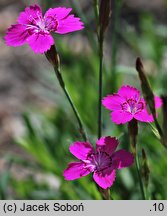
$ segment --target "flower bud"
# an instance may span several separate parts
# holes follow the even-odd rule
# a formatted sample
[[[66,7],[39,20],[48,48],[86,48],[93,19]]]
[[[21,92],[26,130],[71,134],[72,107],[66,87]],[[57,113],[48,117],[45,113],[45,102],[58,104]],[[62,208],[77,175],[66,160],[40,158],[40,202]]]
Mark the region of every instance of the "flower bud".
[[[56,49],[55,45],[52,45],[50,49],[51,50],[48,50],[45,54],[45,55],[48,60],[53,66],[54,67],[60,68],[59,67],[60,63],[60,59]]]
[[[140,58],[137,58],[136,63],[136,69],[138,72],[141,83],[141,86],[144,98],[149,109],[154,119],[155,125],[158,131],[160,136],[160,140],[163,145],[167,148],[167,143],[165,141],[163,131],[157,120],[156,115],[155,103],[154,96],[153,92],[149,83],[145,74],[144,68],[142,62]]]
[[[142,62],[140,58],[137,58],[136,63],[136,69],[138,72],[141,83],[141,86],[143,94],[145,100],[147,105],[148,105],[147,108],[149,113],[151,112],[154,118],[155,117],[156,117],[155,103],[154,99],[154,95],[150,85],[145,74],[144,68]]]
[[[56,73],[57,79],[58,79],[61,86],[63,89],[65,86],[65,84],[62,78],[60,71],[60,59],[56,49],[55,45],[52,45],[50,49],[51,50],[48,50],[45,54],[45,55],[49,62],[53,65],[55,73]]]
[[[101,32],[104,34],[109,24],[110,19],[111,15],[111,0],[101,0],[99,12],[99,16],[100,28]]]

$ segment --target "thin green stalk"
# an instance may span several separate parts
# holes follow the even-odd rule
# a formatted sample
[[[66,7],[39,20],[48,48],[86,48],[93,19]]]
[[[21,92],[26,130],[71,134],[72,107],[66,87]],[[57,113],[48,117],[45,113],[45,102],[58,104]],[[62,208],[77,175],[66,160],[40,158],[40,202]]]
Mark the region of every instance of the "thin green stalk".
[[[136,151],[135,158],[135,163],[138,176],[140,187],[141,192],[143,200],[146,200],[145,190],[144,189],[144,185],[142,179],[141,173],[140,170],[141,170],[138,156],[137,152]]]
[[[67,100],[68,100],[75,115],[78,122],[79,127],[81,135],[82,135],[84,141],[87,141],[88,140],[86,134],[86,132],[84,130],[83,124],[80,116],[77,110],[67,89],[66,88],[66,87],[60,72],[57,67],[54,67],[54,70],[59,82],[59,83],[67,98]]]
[[[113,13],[113,19],[112,17],[113,22],[112,41],[111,46],[112,56],[111,62],[112,66],[111,69],[112,74],[111,83],[112,83],[111,87],[112,89],[110,90],[114,93],[117,88],[117,84],[116,67],[116,60],[117,56],[118,44],[117,34],[119,26],[119,17],[121,8],[122,0],[118,0],[114,1],[115,5]]]
[[[97,31],[98,48],[99,52],[99,81],[98,98],[98,139],[101,137],[102,133],[102,104],[101,104],[103,92],[103,49],[104,33],[104,29],[102,29],[102,26],[100,22],[99,5],[99,0],[94,0],[94,10],[96,19]],[[105,189],[100,188],[97,186],[99,191],[102,195],[103,199],[108,200],[110,200],[111,196],[110,195],[110,189],[103,190]]]
[[[135,160],[135,164],[136,168],[139,181],[140,188],[142,199],[145,200],[146,198],[145,194],[144,185],[142,180],[141,171],[140,173],[141,168],[140,170],[140,165],[138,156],[136,142],[136,138],[132,137],[130,137],[130,141],[133,154],[134,154]]]
[[[79,126],[79,129],[84,141],[87,141],[88,139],[85,131],[83,125],[81,118],[78,111],[77,110],[67,89],[66,88],[65,84],[60,71],[60,61],[59,56],[56,50],[56,47],[53,45],[49,51],[45,53],[46,57],[53,66],[55,73],[60,85],[66,96],[66,97],[70,104],[76,118]]]
[[[102,133],[102,106],[101,101],[102,101],[103,85],[103,39],[102,35],[100,35],[99,44],[99,97],[98,112],[98,138],[100,138]]]
[[[129,135],[130,139],[130,143],[133,155],[134,155],[135,159],[135,163],[138,177],[139,181],[140,188],[141,192],[142,199],[145,200],[146,198],[145,192],[144,185],[142,180],[141,171],[138,155],[137,141],[138,129],[138,124],[137,120],[133,119],[133,120],[129,122],[128,127]]]
[[[103,33],[104,33],[102,29],[101,28],[100,22],[99,7],[99,2],[98,0],[94,0],[94,8],[96,20],[97,30],[97,34],[99,55],[99,81],[98,98],[98,140],[101,136],[102,132],[102,107],[101,102],[102,98],[103,82]]]
[[[98,138],[100,138],[102,133],[102,124],[103,126],[102,117],[102,104],[101,104],[103,93],[103,48],[104,36],[109,25],[110,18],[111,14],[111,1],[109,0],[105,1],[101,0],[100,3],[98,16],[97,29],[97,33],[99,52],[99,96],[98,115]],[[95,12],[97,9],[98,1],[94,0],[95,2]]]

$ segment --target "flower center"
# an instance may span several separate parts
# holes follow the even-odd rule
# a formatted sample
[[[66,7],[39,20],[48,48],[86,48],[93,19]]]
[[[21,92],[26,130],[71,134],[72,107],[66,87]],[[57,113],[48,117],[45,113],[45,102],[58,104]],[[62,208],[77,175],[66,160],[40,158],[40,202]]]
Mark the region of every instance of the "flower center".
[[[49,33],[48,29],[46,27],[45,20],[41,17],[37,17],[35,18],[31,17],[31,21],[29,25],[28,23],[26,27],[30,34],[37,33]]]
[[[124,103],[120,106],[122,106],[122,110],[128,112],[132,113],[130,114],[136,114],[134,113],[141,112],[144,108],[144,103],[142,102],[138,102],[134,99],[130,99],[128,100]]]
[[[43,31],[47,30],[46,29],[45,23],[44,20],[40,19],[42,20],[39,20],[36,24],[39,29]]]
[[[30,34],[30,35],[34,33],[50,33],[51,31],[55,31],[57,30],[58,22],[56,19],[56,18],[49,16],[46,18],[41,17],[38,13],[37,13],[36,17],[30,16],[29,19],[30,23],[29,24],[28,23],[26,27]]]
[[[92,171],[101,171],[111,166],[112,164],[112,160],[111,156],[110,156],[105,152],[97,152],[95,153],[94,153],[88,156],[88,159],[84,161],[85,163],[85,168],[87,168],[91,170]]]
[[[46,28],[50,31],[56,31],[58,26],[58,22],[56,18],[55,17],[47,16],[49,17],[45,18],[45,24]]]

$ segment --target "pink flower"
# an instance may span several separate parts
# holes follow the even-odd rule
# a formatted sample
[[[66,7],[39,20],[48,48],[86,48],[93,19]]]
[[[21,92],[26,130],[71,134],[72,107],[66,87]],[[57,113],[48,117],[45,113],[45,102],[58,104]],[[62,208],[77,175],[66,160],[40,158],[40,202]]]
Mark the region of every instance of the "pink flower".
[[[132,154],[124,150],[119,150],[115,152],[116,149],[118,145],[119,144],[117,139],[113,137],[103,137],[98,140],[97,141],[96,146],[96,150],[93,149],[92,145],[88,142],[76,142],[71,145],[69,149],[72,154],[80,160],[79,162],[73,162],[68,164],[68,168],[64,171],[64,176],[66,180],[74,180],[82,177],[87,175],[92,172],[94,172],[93,177],[94,180],[101,188],[106,189],[110,187],[113,183],[115,179],[116,175],[116,169],[121,169],[129,166],[133,164],[134,159]]]
[[[17,24],[13,25],[8,29],[5,37],[4,38],[7,45],[16,47],[28,43],[35,53],[39,53],[43,54],[45,52],[50,49],[51,45],[55,44],[54,43],[54,39],[51,35],[51,31],[60,34],[67,34],[67,33],[80,30],[84,28],[82,23],[79,18],[74,17],[74,15],[69,15],[72,9],[70,8],[61,7],[55,8],[50,8],[43,17],[41,9],[39,5],[32,5],[34,6],[27,7],[24,12],[21,12],[17,20]]]
[[[144,98],[140,98],[140,91],[133,87],[126,85],[128,86],[122,86],[118,91],[118,93],[111,95],[109,95],[102,100],[102,104],[108,109],[112,111],[111,116],[112,121],[117,124],[124,124],[132,120],[133,118],[139,121],[144,122],[150,122],[154,121],[152,115],[147,112],[146,105]],[[157,96],[154,97],[155,103],[155,108],[159,108],[162,104],[162,103],[161,99]]]

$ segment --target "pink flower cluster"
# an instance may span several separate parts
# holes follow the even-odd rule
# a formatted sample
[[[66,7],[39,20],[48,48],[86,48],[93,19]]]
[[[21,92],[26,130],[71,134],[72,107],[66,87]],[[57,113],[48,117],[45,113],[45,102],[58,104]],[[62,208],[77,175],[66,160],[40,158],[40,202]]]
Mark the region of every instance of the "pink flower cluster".
[[[68,168],[64,172],[64,176],[66,180],[74,180],[82,177],[87,175],[92,172],[94,173],[93,176],[94,181],[102,188],[105,189],[111,187],[115,179],[116,173],[116,169],[121,169],[129,166],[133,164],[134,159],[132,154],[122,149],[115,152],[118,144],[118,140],[113,137],[103,137],[97,140],[96,146],[96,150],[93,149],[90,143],[86,142],[75,142],[70,148],[70,152],[81,161],[77,162],[73,162],[68,165]],[[112,111],[111,116],[112,121],[118,124],[124,124],[132,120],[133,118],[139,121],[144,122],[153,122],[153,116],[147,112],[146,105],[144,98],[140,98],[140,91],[133,87],[126,85],[128,86],[122,86],[118,91],[118,93],[111,95],[109,95],[102,100],[102,104],[108,109]],[[155,107],[158,108],[162,105],[161,99],[157,96],[155,96]]]
[[[115,179],[116,175],[116,171],[117,169],[121,169],[129,166],[133,164],[134,159],[132,154],[122,149],[117,151],[115,151],[118,145],[118,141],[115,137],[111,137],[107,136],[109,137],[103,137],[96,141],[96,150],[93,149],[92,145],[88,142],[76,142],[71,145],[69,149],[72,154],[81,161],[77,162],[73,162],[69,164],[67,169],[64,172],[64,176],[66,180],[74,180],[80,178],[89,174],[92,172],[94,173],[93,176],[94,181],[102,188],[105,189],[110,188],[113,183]]]
[[[26,8],[24,12],[21,12],[18,18],[17,23],[11,26],[8,30],[4,39],[5,39],[7,45],[17,47],[28,43],[29,45],[35,53],[39,53],[43,54],[45,52],[50,49],[51,45],[55,44],[54,43],[54,39],[51,35],[51,32],[62,34],[67,34],[67,33],[80,30],[84,28],[83,24],[79,18],[74,17],[74,15],[69,15],[72,9],[70,8],[61,7],[55,8],[51,8],[46,12],[44,16],[42,15],[42,11],[39,5],[35,4],[37,5],[31,6]]]
[[[43,16],[41,8],[37,5],[32,5],[34,6],[27,7],[24,12],[21,12],[19,16],[16,24],[11,26],[7,31],[5,39],[7,45],[16,47],[28,43],[34,52],[42,54],[50,49],[50,47],[54,44],[54,40],[51,34],[52,32],[60,34],[67,34],[67,33],[80,30],[84,28],[83,24],[79,18],[74,17],[74,15],[69,15],[72,9],[63,7],[54,8],[50,8]],[[101,137],[96,143],[96,148],[95,150],[89,142],[75,142],[70,146],[69,151],[80,161],[70,163],[64,173],[65,180],[74,180],[87,175],[93,172],[93,179],[101,188],[106,189],[112,186],[116,176],[116,170],[131,166],[133,163],[134,159],[132,154],[122,149],[117,151],[118,141],[115,137]],[[140,91],[133,87],[126,85],[128,86],[122,86],[118,91],[118,93],[106,96],[102,101],[102,104],[111,111],[111,120],[117,124],[124,124],[131,121],[133,119],[143,122],[153,122],[153,116],[147,112],[145,99],[140,97]],[[155,96],[155,109],[159,108],[163,103],[159,97]]]

